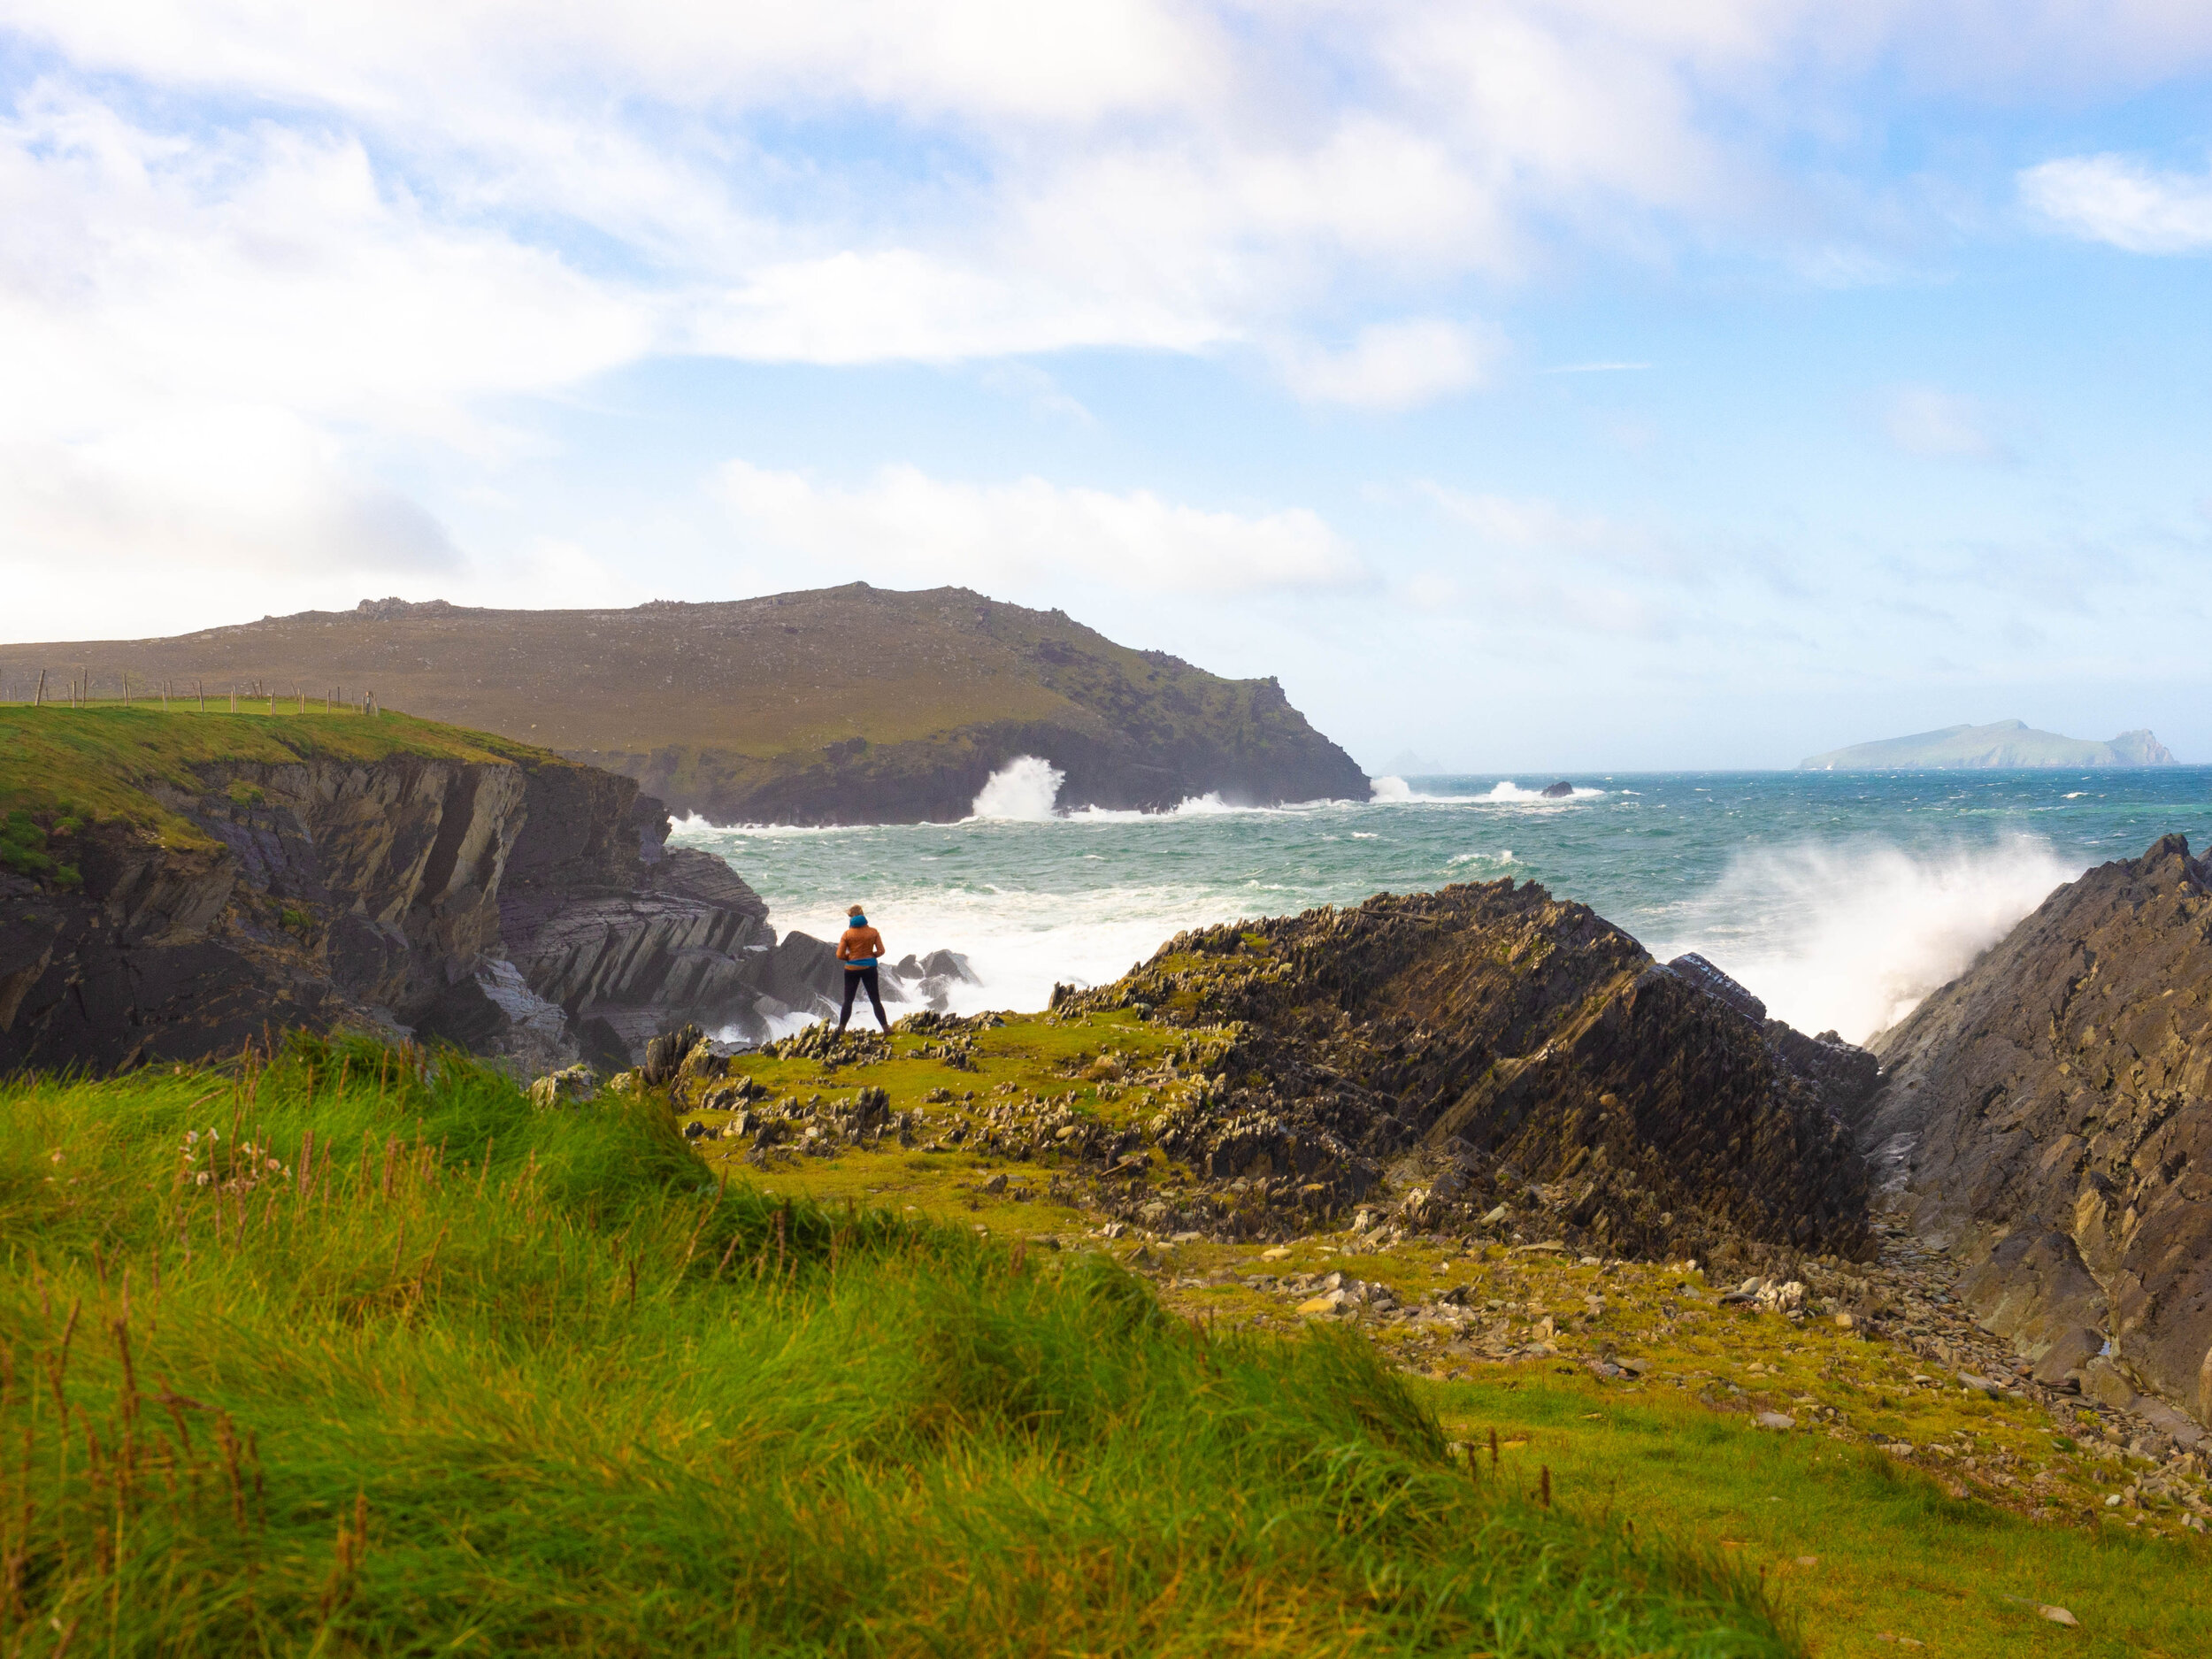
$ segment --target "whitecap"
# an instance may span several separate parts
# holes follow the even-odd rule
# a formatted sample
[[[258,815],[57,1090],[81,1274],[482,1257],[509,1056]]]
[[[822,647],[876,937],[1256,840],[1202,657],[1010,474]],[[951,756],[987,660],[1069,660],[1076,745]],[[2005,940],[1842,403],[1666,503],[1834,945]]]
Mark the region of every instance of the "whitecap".
[[[992,773],[974,799],[971,818],[980,820],[1047,822],[1054,818],[1056,797],[1066,774],[1043,757],[1022,754]]]
[[[1548,796],[1540,790],[1528,789],[1509,780],[1497,782],[1485,794],[1445,795],[1415,792],[1399,778],[1375,779],[1371,805],[1401,805],[1506,806],[1556,809],[1604,797],[1608,791],[1575,785],[1570,796]]]

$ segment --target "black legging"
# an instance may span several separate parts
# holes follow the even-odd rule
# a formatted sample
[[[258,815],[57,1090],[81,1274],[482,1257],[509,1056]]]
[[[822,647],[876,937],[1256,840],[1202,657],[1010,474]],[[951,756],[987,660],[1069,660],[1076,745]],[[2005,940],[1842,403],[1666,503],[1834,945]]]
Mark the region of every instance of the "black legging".
[[[870,965],[857,969],[847,969],[844,973],[843,996],[839,1027],[840,1033],[845,1029],[852,1011],[856,988],[864,984],[879,1025],[887,1031],[887,1023],[879,993],[877,965]]]

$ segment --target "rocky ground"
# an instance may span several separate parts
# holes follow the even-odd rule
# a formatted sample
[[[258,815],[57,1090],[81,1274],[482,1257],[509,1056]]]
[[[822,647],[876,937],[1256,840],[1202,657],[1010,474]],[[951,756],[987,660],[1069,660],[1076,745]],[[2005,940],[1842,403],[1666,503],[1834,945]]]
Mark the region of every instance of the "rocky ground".
[[[1240,1033],[1232,1026],[1179,1026],[1132,1011],[1071,1010],[1041,1017],[910,1017],[891,1037],[809,1033],[742,1056],[672,1044],[615,1086],[666,1094],[709,1162],[780,1192],[948,1216],[1032,1248],[1104,1251],[1156,1282],[1167,1305],[1192,1318],[1286,1333],[1318,1322],[1359,1331],[1414,1375],[1456,1381],[1565,1371],[1586,1386],[1672,1400],[1775,1433],[1842,1441],[1930,1472],[1955,1495],[1978,1497],[2039,1521],[2194,1535],[2212,1515],[2203,1440],[2186,1419],[2151,1402],[2083,1396],[2077,1378],[2045,1380],[1972,1320],[1949,1258],[1913,1240],[1898,1215],[1870,1217],[1868,1259],[1726,1239],[1707,1257],[1633,1261],[1607,1253],[1573,1224],[1573,1182],[1530,1183],[1484,1208],[1437,1192],[1437,1174],[1417,1156],[1402,1157],[1349,1198],[1342,1186],[1292,1173],[1205,1176],[1171,1153],[1179,1125],[1202,1110]]]
[[[1764,1429],[1861,1443],[1932,1472],[1954,1496],[1974,1496],[2037,1519],[2202,1533],[2212,1516],[2204,1437],[2177,1414],[2145,1415],[2034,1381],[2027,1365],[1974,1323],[1956,1292],[1957,1272],[1946,1258],[1920,1247],[1893,1220],[1882,1225],[1879,1259],[1864,1264],[1806,1259],[1791,1280],[1718,1274],[1695,1263],[1640,1263],[1578,1255],[1551,1240],[1516,1245],[1430,1234],[1394,1240],[1356,1229],[1262,1249],[1224,1252],[1193,1240],[1110,1238],[1111,1223],[1090,1235],[1158,1284],[1167,1302],[1187,1316],[1286,1332],[1314,1320],[1348,1322],[1417,1373],[1460,1380],[1525,1366],[1569,1368],[1626,1390],[1672,1390]]]

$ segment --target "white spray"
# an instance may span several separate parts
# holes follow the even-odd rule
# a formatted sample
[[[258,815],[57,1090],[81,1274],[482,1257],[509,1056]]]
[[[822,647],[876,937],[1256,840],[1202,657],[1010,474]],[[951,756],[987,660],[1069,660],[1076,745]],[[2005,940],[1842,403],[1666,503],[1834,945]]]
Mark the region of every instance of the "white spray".
[[[1856,1042],[1901,1020],[1925,996],[1958,975],[2060,885],[2080,873],[2041,841],[2018,838],[1992,848],[1928,856],[1876,841],[1765,850],[1740,855],[1715,885],[1670,918],[1666,941],[1653,948],[1663,957],[1696,949],[1762,996],[1772,1015],[1810,1033],[1832,1028]]]
[[[1041,822],[1053,819],[1058,790],[1064,780],[1064,773],[1043,758],[1023,754],[992,773],[974,800],[971,812],[974,818]]]

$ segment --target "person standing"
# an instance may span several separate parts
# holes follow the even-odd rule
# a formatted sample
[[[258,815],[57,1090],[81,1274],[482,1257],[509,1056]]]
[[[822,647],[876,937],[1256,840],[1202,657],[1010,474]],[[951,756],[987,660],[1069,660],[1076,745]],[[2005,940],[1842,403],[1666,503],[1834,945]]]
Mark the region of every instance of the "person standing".
[[[861,905],[849,907],[848,926],[836,948],[836,956],[844,965],[844,981],[838,1034],[842,1036],[851,1014],[856,990],[864,987],[880,1027],[887,1033],[889,1027],[879,993],[879,964],[885,949],[880,933],[870,925]]]

